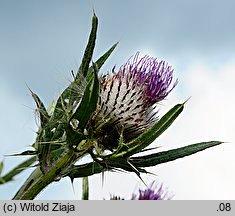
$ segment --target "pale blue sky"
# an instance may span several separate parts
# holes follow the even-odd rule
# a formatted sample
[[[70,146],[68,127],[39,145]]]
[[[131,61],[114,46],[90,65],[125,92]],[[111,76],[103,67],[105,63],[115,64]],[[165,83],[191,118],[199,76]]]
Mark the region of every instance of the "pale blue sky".
[[[56,98],[66,85],[71,77],[70,71],[78,68],[91,26],[92,9],[94,8],[99,19],[98,38],[94,56],[95,60],[114,43],[120,40],[120,44],[110,59],[104,67],[103,72],[111,69],[116,63],[118,67],[137,51],[167,60],[175,69],[175,73],[180,82],[176,90],[178,99],[184,99],[191,95],[185,82],[188,72],[192,65],[202,64],[208,66],[210,77],[218,75],[224,66],[234,61],[235,55],[235,30],[234,26],[235,16],[235,0],[146,0],[142,1],[126,0],[113,1],[107,0],[62,0],[39,1],[33,0],[0,0],[0,98],[1,102],[0,113],[1,124],[0,159],[6,154],[20,151],[33,142],[35,135],[33,131],[36,127],[33,109],[34,105],[25,84],[26,83],[40,96],[47,106]],[[14,194],[15,188],[19,186],[23,179],[18,177],[16,182],[0,187],[0,199],[8,199]],[[6,169],[13,166],[18,160],[6,158]],[[47,193],[44,199],[56,197]],[[58,189],[55,193],[61,198]],[[64,197],[69,198],[72,192]],[[207,85],[203,84],[203,89]]]
[[[176,67],[177,71],[198,57],[205,58],[216,66],[234,54],[235,41],[234,16],[235,1],[229,0],[204,1],[182,0],[174,1],[170,0],[158,1],[154,0],[140,1],[110,1],[106,0],[90,1],[81,0],[57,1],[46,1],[24,0],[18,1],[0,0],[0,34],[1,38],[0,45],[1,75],[6,81],[12,83],[15,90],[19,93],[23,92],[25,87],[21,82],[26,82],[37,90],[48,103],[51,99],[58,84],[50,81],[69,76],[69,71],[79,65],[80,60],[90,27],[92,10],[93,6],[100,19],[96,52],[95,58],[116,41],[122,39],[115,56],[111,59],[110,64],[122,64],[127,58],[138,50],[149,49],[160,58],[166,59]],[[48,87],[42,89],[41,82]]]

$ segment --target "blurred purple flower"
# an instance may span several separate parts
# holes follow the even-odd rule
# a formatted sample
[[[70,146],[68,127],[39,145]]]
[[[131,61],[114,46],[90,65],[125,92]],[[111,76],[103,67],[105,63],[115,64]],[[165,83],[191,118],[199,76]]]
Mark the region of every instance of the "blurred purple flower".
[[[173,195],[168,192],[167,188],[163,188],[163,184],[156,184],[156,183],[154,180],[147,189],[143,190],[139,189],[139,190],[138,194],[133,194],[131,200],[169,200],[173,198]]]
[[[170,200],[173,198],[173,194],[170,192],[169,192],[167,188],[163,188],[163,183],[159,184],[155,181],[153,181],[150,185],[150,186],[143,190],[140,189],[139,188],[138,193],[132,194],[131,200]],[[124,200],[123,198],[118,196],[112,195],[111,194],[110,200]]]

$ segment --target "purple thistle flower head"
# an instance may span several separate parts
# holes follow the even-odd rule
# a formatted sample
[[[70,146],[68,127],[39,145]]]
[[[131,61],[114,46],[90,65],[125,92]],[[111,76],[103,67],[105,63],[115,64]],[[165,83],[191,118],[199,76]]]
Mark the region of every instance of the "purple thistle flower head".
[[[143,93],[145,97],[145,103],[150,106],[164,99],[172,90],[177,84],[178,80],[173,83],[173,71],[174,71],[170,65],[164,61],[158,61],[157,58],[150,57],[146,55],[140,59],[139,52],[137,52],[133,59],[130,59],[127,63],[122,66],[117,74],[118,77],[126,77],[126,81],[129,82],[132,80],[135,81],[137,86],[143,88]]]
[[[178,81],[173,82],[173,69],[167,63],[148,56],[139,57],[139,52],[132,58],[131,58],[116,72],[114,66],[112,74],[107,74],[100,77],[100,96],[94,120],[97,122],[108,121],[100,132],[99,136],[105,138],[100,141],[106,148],[108,146],[112,149],[117,147],[117,141],[122,130],[124,139],[127,142],[136,137],[152,126],[158,119],[157,113],[155,109],[157,103],[166,98],[166,97],[176,85]],[[110,145],[114,145],[111,148]]]
[[[131,199],[134,200],[168,200],[172,199],[173,195],[169,194],[169,193],[166,188],[165,190],[163,187],[163,184],[158,185],[154,180],[147,189],[143,190],[139,189],[139,193],[137,194],[133,194]]]

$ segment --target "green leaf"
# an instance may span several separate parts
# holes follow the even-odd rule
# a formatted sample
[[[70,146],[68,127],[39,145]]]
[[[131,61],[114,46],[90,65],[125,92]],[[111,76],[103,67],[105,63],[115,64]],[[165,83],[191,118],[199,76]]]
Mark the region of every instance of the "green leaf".
[[[69,169],[65,174],[64,172],[64,177],[67,176],[68,176],[73,179],[76,178],[90,176],[94,174],[97,174],[102,172],[108,169],[105,168],[100,164],[96,162],[92,162],[90,163],[79,165],[75,165]]]
[[[115,43],[104,55],[102,55],[96,62],[98,69],[100,69],[112,53],[118,44],[120,42]]]
[[[95,110],[96,108],[99,95],[99,87],[98,70],[97,65],[96,67],[94,62],[93,66],[94,68],[94,72],[93,80],[92,78],[86,87],[86,88],[80,104],[79,106],[71,118],[69,122],[73,120],[74,119],[78,120],[78,128],[80,132],[80,134],[83,134],[83,132],[91,116]],[[70,130],[68,131],[69,139],[72,138],[68,143],[74,144],[74,140],[73,136],[74,132],[69,123]],[[78,144],[79,142],[79,141],[77,137],[76,138]]]
[[[37,153],[37,151],[30,150],[26,150],[26,151],[20,153],[9,155],[12,156],[23,156],[36,155]]]
[[[82,188],[83,192],[82,196],[82,200],[89,200],[89,186],[88,177],[83,177]]]
[[[0,177],[2,172],[3,171],[4,165],[3,161],[1,161],[0,164]]]
[[[48,169],[51,165],[51,156],[50,158],[51,150],[51,139],[53,135],[52,130],[53,126],[56,127],[54,126],[49,123],[41,130],[40,130],[36,139],[36,141],[38,157],[40,163],[41,171],[44,173],[46,173]]]
[[[80,104],[71,119],[75,118],[76,119],[79,121],[79,126],[78,124],[79,129],[83,130],[94,111],[95,111],[99,95],[99,86],[98,71],[97,67],[93,65],[94,69],[95,68],[94,72],[94,76],[93,78],[88,84],[86,88]]]
[[[155,125],[139,136],[125,145],[112,155],[112,157],[120,156],[125,157],[127,157],[139,152],[150,144],[166,130],[175,120],[183,110],[184,106],[184,102],[183,104],[178,104],[176,105],[167,112]]]
[[[94,63],[98,66],[97,67],[99,71],[100,69],[112,53],[118,44],[118,42],[116,43],[105,53]],[[93,73],[94,67],[93,69],[93,65],[89,68],[88,73],[86,79],[89,83],[90,78],[91,79]]]
[[[137,157],[133,157],[132,156],[131,161],[135,166],[140,167],[145,167],[154,166],[159,164],[164,163],[171,161],[188,156],[212,147],[222,144],[224,142],[216,141],[210,141],[208,142],[203,142],[186,146],[179,148],[161,152],[156,153],[144,156]]]
[[[55,111],[53,115],[53,119],[60,119],[63,114],[62,104],[61,101],[66,98],[68,98],[71,100],[71,104],[73,104],[75,97],[76,99],[80,96],[75,94],[75,96],[73,96],[74,94],[74,89],[76,89],[72,86],[77,85],[79,85],[79,81],[77,76],[77,80],[73,81],[70,85],[70,86],[65,89],[58,100],[54,110],[56,110]],[[99,71],[108,58],[112,53],[118,44],[118,42],[117,42],[105,53],[95,62],[95,66],[96,64]],[[89,82],[92,77],[94,73],[94,70],[93,65],[89,68],[86,80],[88,84]]]
[[[38,156],[39,162],[40,160],[40,166],[43,173],[46,173],[48,169],[57,158],[57,154],[62,151],[60,150],[65,142],[65,138],[63,138],[65,124],[58,122],[53,122],[49,121],[47,125],[43,128],[40,129],[37,136],[36,141],[33,145],[33,147],[37,150],[36,152]]]
[[[2,184],[10,181],[13,180],[13,177],[25,170],[27,168],[35,162],[37,158],[35,157],[37,156],[34,156],[21,163],[5,175],[1,177],[2,181],[0,181],[0,184]]]
[[[79,100],[79,95],[75,93],[76,86],[80,85],[83,81],[87,74],[93,53],[95,45],[96,36],[98,24],[98,19],[94,13],[92,20],[92,27],[89,38],[88,43],[85,50],[81,65],[80,66],[77,74],[76,75],[75,79],[62,93],[56,103],[54,111],[52,118],[52,120],[60,120],[64,115],[63,104],[63,100],[68,99],[70,104],[73,105],[75,100]]]
[[[50,117],[48,114],[46,109],[43,103],[40,99],[37,94],[35,94],[28,86],[29,91],[30,91],[33,98],[37,106],[37,110],[39,114],[40,121],[41,127],[44,127],[47,123]]]
[[[61,138],[65,130],[65,123],[59,123],[55,125],[57,126],[55,132],[52,137],[51,139],[52,141],[56,141]]]
[[[211,141],[209,142],[203,142],[171,150],[161,152],[145,156],[135,157],[130,157],[130,161],[137,169],[140,172],[146,173],[146,171],[140,167],[147,167],[154,166],[188,156],[204,150],[208,148],[216,146],[221,144],[224,142],[216,141]],[[116,167],[131,172],[136,172],[129,167],[125,161],[120,158],[111,158],[100,163],[94,162],[88,163],[86,164],[73,166],[65,175],[70,177],[74,179],[75,178],[89,176],[100,173],[105,171],[110,170]]]
[[[79,101],[80,96],[78,92],[76,92],[76,86],[80,86],[83,81],[84,83],[84,80],[88,72],[90,62],[91,62],[92,57],[95,45],[96,36],[98,24],[98,19],[94,13],[92,20],[92,27],[89,38],[88,43],[85,50],[81,65],[80,66],[78,71],[74,80],[63,92],[60,96],[56,103],[52,119],[55,120],[60,120],[64,116],[63,103],[64,100],[68,98],[70,105],[73,105],[75,100]]]
[[[69,100],[70,104],[73,104],[75,100],[79,100],[80,94],[75,91],[76,87],[75,86],[80,84],[75,81],[73,81],[62,93],[57,100],[53,114],[51,118],[52,123],[53,122],[57,122],[62,120],[65,116],[65,111],[63,106],[64,102],[66,99]]]
[[[56,105],[54,110],[53,119],[59,119],[63,116],[63,112],[62,103],[63,99],[69,98],[71,104],[73,104],[74,100],[77,100],[79,97],[80,96],[74,93],[74,89],[77,89],[73,86],[77,86],[80,85],[80,84],[84,78],[83,74],[82,77],[80,73],[81,72],[78,72],[75,79],[70,85],[70,86],[65,89],[58,100],[57,101]],[[118,42],[117,42],[105,53],[95,62],[95,66],[96,64],[99,71],[100,69],[111,54],[117,46]],[[87,83],[89,83],[94,73],[94,70],[93,65],[89,68],[86,78]],[[87,48],[88,50],[88,46],[87,44]],[[81,67],[80,65],[80,69],[81,71]]]
[[[121,169],[129,172],[133,172],[137,174],[139,177],[139,173],[141,172],[145,173],[147,172],[143,169],[138,167],[133,168],[127,161],[126,159],[120,158],[110,158],[110,159],[103,161],[87,163],[88,164],[76,165],[73,166],[65,172],[63,176],[68,176],[73,179],[76,178],[89,176],[100,173],[106,171],[110,170]]]
[[[86,77],[92,57],[95,45],[96,36],[97,32],[98,24],[98,19],[96,15],[94,14],[93,13],[92,22],[92,27],[89,38],[88,43],[86,47],[80,67],[75,79],[76,80],[80,78],[80,77],[82,73],[83,77]]]

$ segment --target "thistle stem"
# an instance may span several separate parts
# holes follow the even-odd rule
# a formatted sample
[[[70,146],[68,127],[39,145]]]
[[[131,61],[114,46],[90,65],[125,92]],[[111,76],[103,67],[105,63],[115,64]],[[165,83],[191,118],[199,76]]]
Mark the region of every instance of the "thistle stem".
[[[89,200],[89,186],[88,177],[83,177],[82,188],[83,189],[82,194],[82,200]]]
[[[39,167],[34,170],[33,172],[26,181],[16,194],[13,199],[16,200],[31,200],[35,198],[41,191],[60,176],[61,171],[62,171],[67,167],[71,165],[71,164],[74,160],[75,155],[74,151],[71,150],[68,152],[63,156],[55,162],[49,171],[45,174],[42,173]],[[84,155],[84,153],[81,155],[80,156]],[[77,154],[76,157],[77,159]]]

